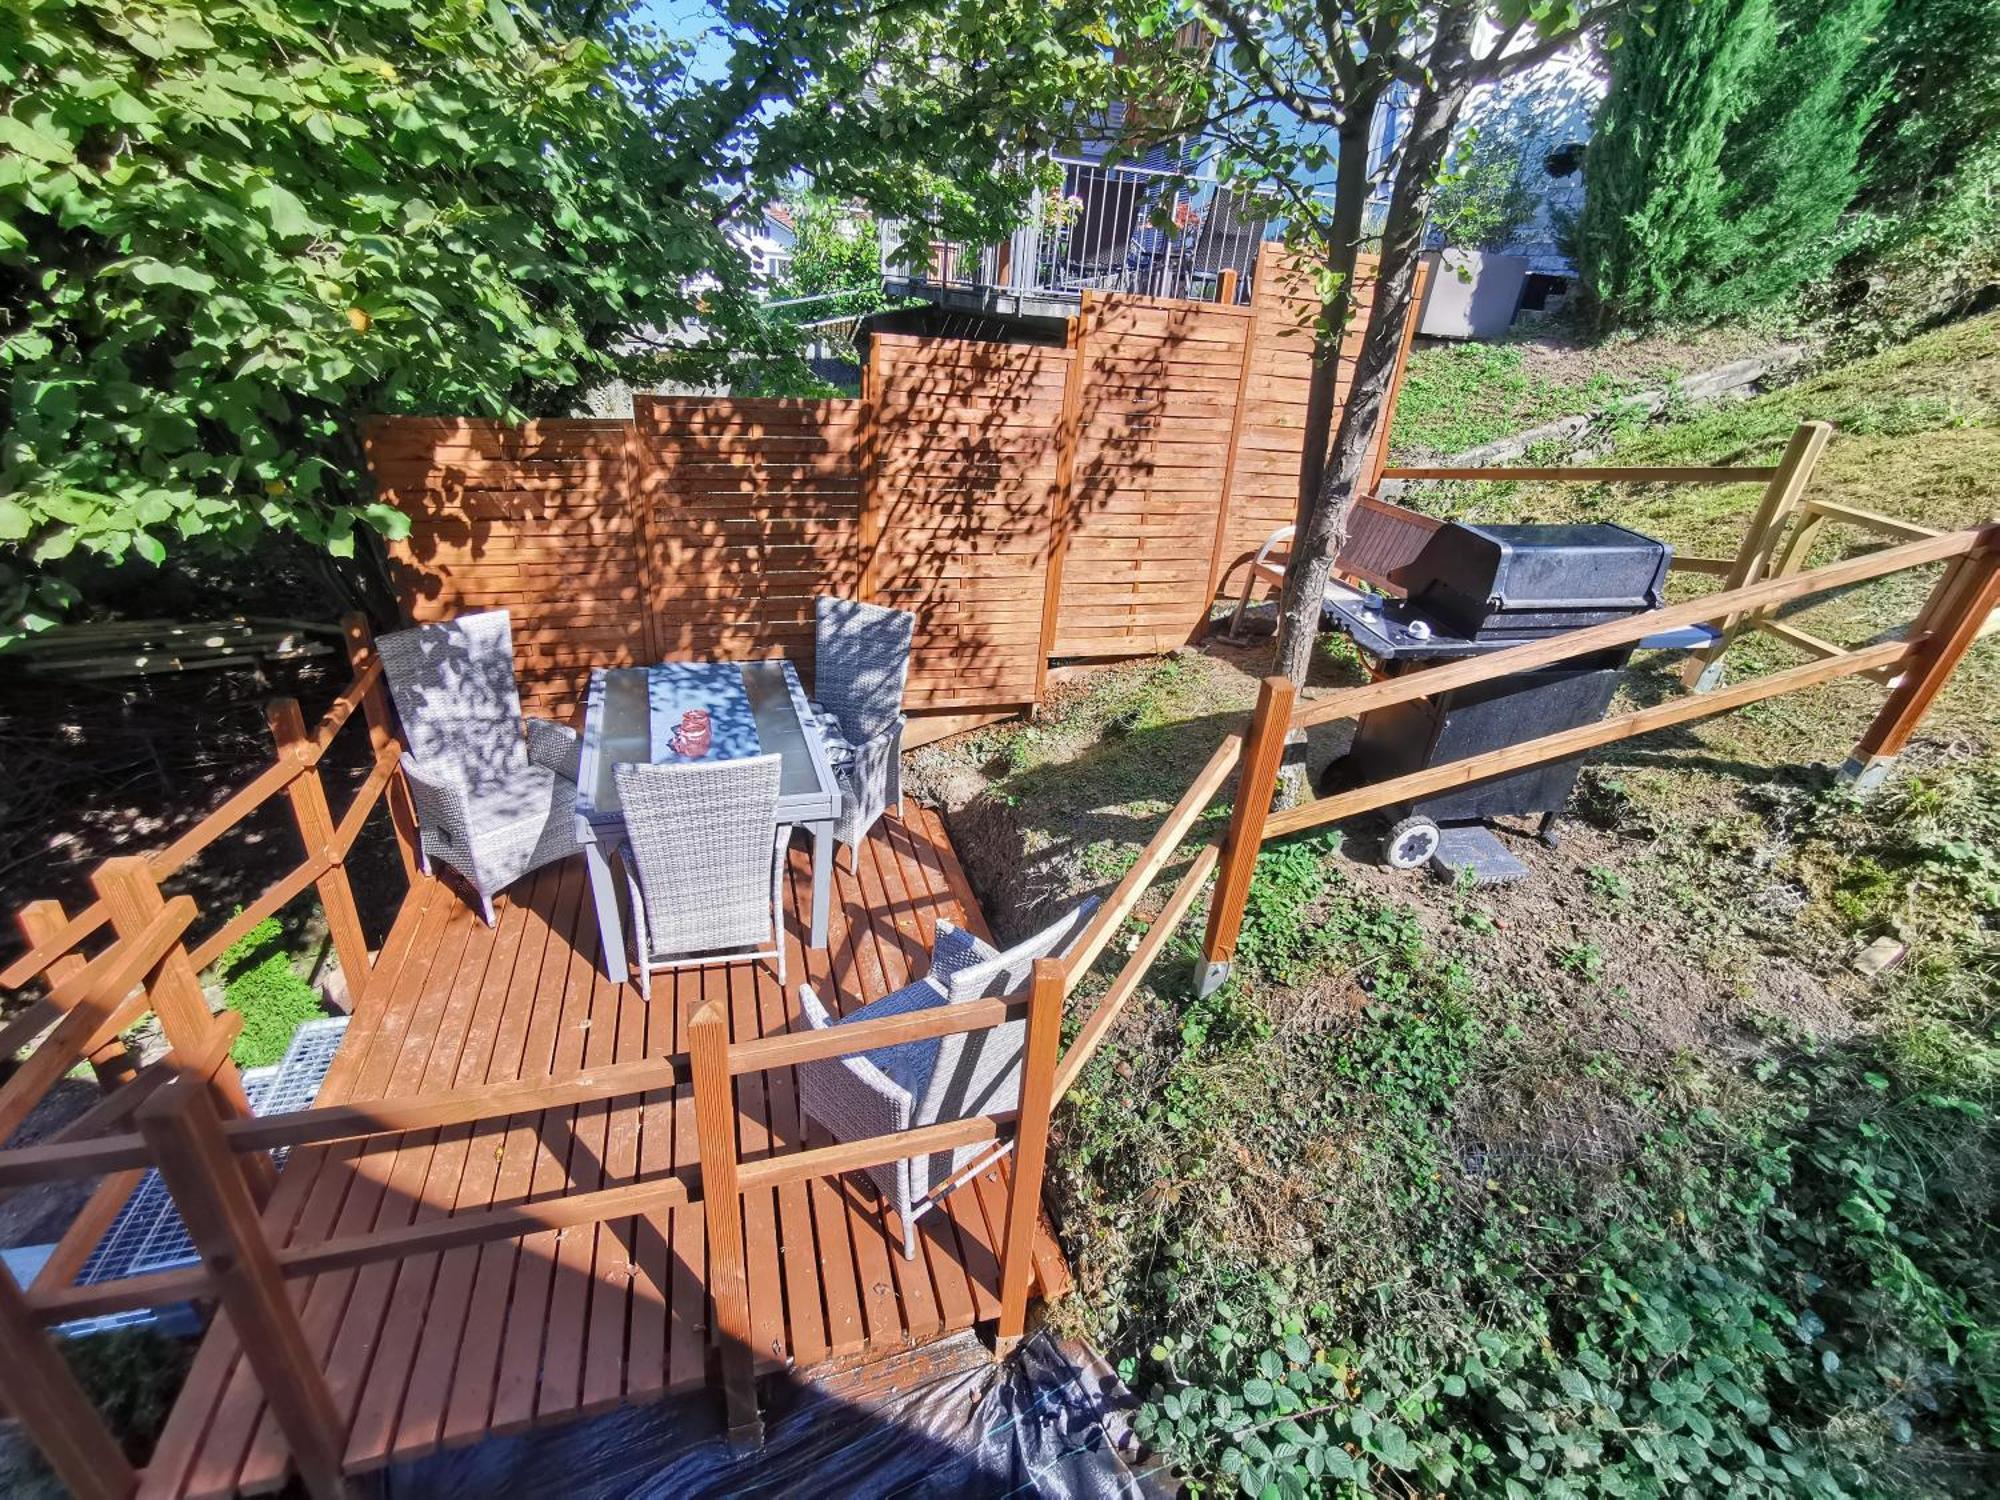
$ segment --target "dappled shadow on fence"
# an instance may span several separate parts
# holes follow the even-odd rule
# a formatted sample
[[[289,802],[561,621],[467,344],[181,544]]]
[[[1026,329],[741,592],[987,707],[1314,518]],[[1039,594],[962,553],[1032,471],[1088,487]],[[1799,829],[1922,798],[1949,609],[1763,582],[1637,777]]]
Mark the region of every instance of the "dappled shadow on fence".
[[[1251,306],[1087,292],[1068,347],[875,333],[860,401],[639,396],[632,421],[546,419],[513,427],[470,419],[382,418],[369,428],[368,459],[382,498],[411,517],[410,535],[390,548],[401,600],[419,620],[501,605],[515,612],[518,667],[530,711],[563,718],[580,699],[588,667],[652,659],[789,655],[809,679],[812,598],[823,593],[874,599],[919,615],[908,702],[912,712],[1013,709],[1039,701],[1048,656],[1117,657],[1172,649],[1202,629],[1216,588],[1295,506],[1310,353],[1309,288],[1265,246]]]

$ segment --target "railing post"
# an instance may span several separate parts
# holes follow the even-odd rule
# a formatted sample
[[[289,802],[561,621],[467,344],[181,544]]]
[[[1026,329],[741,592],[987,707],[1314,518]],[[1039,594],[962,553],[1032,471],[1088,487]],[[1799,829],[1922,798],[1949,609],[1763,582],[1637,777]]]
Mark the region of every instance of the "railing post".
[[[202,1055],[215,1023],[183,943],[175,943],[148,980],[149,1000],[171,1050],[192,1056]],[[92,883],[104,903],[119,941],[136,939],[165,904],[156,879],[143,856],[122,856],[105,860],[92,875]],[[248,1117],[252,1113],[234,1061],[225,1059],[208,1084],[221,1108],[234,1117]],[[275,1169],[267,1156],[256,1154],[243,1156],[240,1166],[245,1182],[259,1203],[265,1201],[275,1183]]]
[[[49,898],[24,904],[17,916],[17,922],[29,950],[55,938],[67,923],[67,916],[60,902]],[[136,1064],[121,1038],[113,1037],[85,1054],[101,1087],[108,1091],[131,1080],[137,1071]],[[51,988],[85,965],[82,954],[71,952],[52,962],[43,977]]]
[[[66,1488],[79,1500],[123,1500],[135,1492],[139,1477],[67,1363],[41,1326],[13,1277],[0,1266],[0,1396],[7,1412],[17,1419]]]
[[[864,367],[859,412],[860,429],[856,440],[859,486],[854,587],[857,600],[875,601],[878,584],[877,554],[880,548],[883,501],[881,477],[881,445],[884,365],[880,338],[871,337]]]
[[[1048,542],[1045,554],[1040,642],[1036,660],[1036,710],[1045,696],[1048,664],[1059,632],[1063,584],[1069,540],[1075,513],[1075,489],[1082,386],[1092,299],[1088,288],[1081,295],[1078,314],[1066,322],[1066,345],[1068,357],[1058,431],[1056,483],[1050,493]]]
[[[1969,554],[1940,578],[1915,627],[1928,630],[1914,661],[1897,680],[1874,722],[1863,736],[1840,774],[1862,791],[1880,786],[1963,656],[1979,636],[2000,600],[2000,548],[1989,546]]]
[[[1228,306],[1236,305],[1238,297],[1239,270],[1234,267],[1225,267],[1220,271],[1217,298],[1217,303]]]
[[[1001,1283],[1000,1311],[995,1343],[996,1356],[1004,1358],[1018,1346],[1024,1333],[1034,1236],[1038,1223],[1052,1113],[1067,975],[1062,961],[1042,957],[1034,966],[1024,1049],[1023,1070],[1000,1263]]]
[[[324,1374],[308,1342],[256,1204],[235,1169],[219,1116],[208,1094],[190,1080],[178,1078],[141,1105],[136,1119],[198,1252],[214,1278],[218,1294],[288,1446],[305,1488],[317,1500],[343,1500],[352,1493],[344,1475],[345,1429]]]
[[[1828,422],[1812,421],[1799,424],[1763,496],[1722,586],[1725,593],[1761,581],[1767,574],[1783,532],[1791,517],[1834,430]],[[1695,691],[1708,691],[1720,683],[1722,658],[1744,621],[1735,617],[1718,621],[1719,633],[1712,645],[1692,654],[1682,668],[1683,682]]]
[[[737,1158],[737,1109],[728,1058],[728,1024],[722,1004],[711,996],[696,1004],[687,1027],[697,1128],[701,1192],[706,1223],[709,1285],[719,1343],[728,1435],[731,1446],[743,1451],[762,1447],[763,1434],[755,1390],[742,1211]]]
[[[1237,795],[1222,850],[1218,880],[1211,902],[1196,987],[1202,997],[1214,993],[1228,978],[1252,878],[1285,749],[1295,695],[1294,685],[1284,676],[1263,678],[1238,775]]]
[[[414,888],[420,877],[417,825],[406,782],[399,767],[391,776],[386,794],[394,830],[407,881]],[[395,739],[393,713],[383,680],[378,679],[363,696],[362,707],[368,726],[371,748],[378,755]],[[350,612],[341,621],[350,666],[357,677],[371,664],[376,655],[372,632],[364,615]]]
[[[335,826],[317,764],[310,761],[312,742],[296,699],[280,698],[266,703],[266,718],[279,754],[299,761],[304,769],[285,789],[307,859],[332,862],[315,882],[345,984],[349,1011],[359,1004],[367,988],[371,968],[366,940],[350,884],[335,845]]]

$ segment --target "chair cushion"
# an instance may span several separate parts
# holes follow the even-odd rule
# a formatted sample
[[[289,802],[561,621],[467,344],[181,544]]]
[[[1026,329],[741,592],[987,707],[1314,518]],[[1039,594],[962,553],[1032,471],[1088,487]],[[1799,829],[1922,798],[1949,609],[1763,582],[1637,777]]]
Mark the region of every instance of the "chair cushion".
[[[877,1048],[860,1054],[898,1086],[915,1097],[921,1097],[936,1064],[941,1038],[929,1038]],[[913,982],[850,1013],[831,1024],[846,1025],[883,1020],[948,1004],[944,990],[927,979]]]
[[[952,974],[997,958],[997,951],[976,936],[942,919],[937,924],[929,975],[840,1018],[831,1016],[808,987],[801,989],[801,1003],[808,1024],[815,1029],[867,1021],[888,1019],[948,1003],[944,987]],[[919,1098],[929,1081],[940,1049],[941,1038],[930,1038],[878,1048],[861,1054],[894,1083]]]
[[[818,702],[809,700],[809,707],[815,719],[820,737],[827,752],[830,764],[836,772],[847,769],[855,760],[855,748],[845,737],[838,721],[831,712]]]
[[[528,821],[546,823],[552,815],[573,817],[575,787],[544,766],[530,765],[520,768],[502,782],[484,787],[468,798],[470,825],[468,832],[475,837]]]

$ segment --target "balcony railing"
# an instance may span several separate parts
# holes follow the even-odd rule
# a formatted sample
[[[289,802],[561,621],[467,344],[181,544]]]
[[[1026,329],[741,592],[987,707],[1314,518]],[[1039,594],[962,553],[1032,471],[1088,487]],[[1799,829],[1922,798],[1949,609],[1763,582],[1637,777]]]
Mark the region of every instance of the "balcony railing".
[[[930,236],[928,261],[902,252],[908,228],[900,221],[881,224],[882,274],[892,290],[920,295],[932,290],[1000,288],[1070,301],[1086,289],[1213,301],[1224,270],[1236,270],[1240,297],[1248,300],[1261,242],[1278,238],[1284,224],[1254,192],[1206,176],[1127,164],[1112,166],[1058,156],[1064,180],[1060,192],[1035,195],[1025,222],[1007,241],[982,247]],[[1371,203],[1369,233],[1379,233],[1380,209]]]

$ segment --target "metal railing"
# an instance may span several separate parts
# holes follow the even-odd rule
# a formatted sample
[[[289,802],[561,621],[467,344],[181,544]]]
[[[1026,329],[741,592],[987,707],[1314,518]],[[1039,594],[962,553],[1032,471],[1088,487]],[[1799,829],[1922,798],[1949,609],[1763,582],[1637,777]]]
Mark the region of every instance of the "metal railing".
[[[1023,225],[1000,245],[976,246],[927,235],[928,257],[907,255],[900,249],[909,236],[906,222],[885,221],[880,228],[884,280],[907,288],[973,286],[1074,297],[1086,289],[1213,301],[1225,269],[1238,271],[1239,295],[1247,301],[1261,243],[1279,238],[1284,222],[1268,200],[1241,186],[1222,183],[1211,175],[1127,164],[1107,165],[1070,157],[1054,157],[1064,176],[1060,191],[1035,195]],[[1372,204],[1366,232],[1379,235],[1383,206]]]

